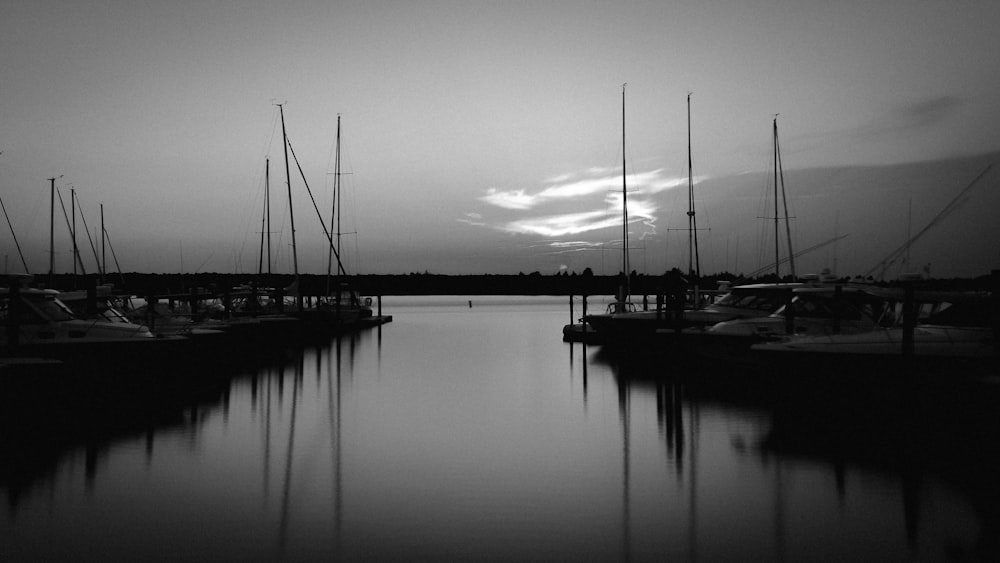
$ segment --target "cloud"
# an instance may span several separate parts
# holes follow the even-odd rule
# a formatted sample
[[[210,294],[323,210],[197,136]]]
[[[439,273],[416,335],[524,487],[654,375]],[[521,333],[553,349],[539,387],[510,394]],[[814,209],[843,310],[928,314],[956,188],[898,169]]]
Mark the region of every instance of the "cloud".
[[[588,249],[603,246],[604,243],[599,242],[581,241],[551,241],[547,245],[554,248],[577,249]]]
[[[505,209],[524,210],[532,208],[535,204],[537,197],[529,195],[523,190],[510,190],[504,191],[493,188],[489,188],[487,195],[480,198],[482,201]]]
[[[511,221],[500,227],[502,230],[513,233],[542,235],[548,237],[556,237],[577,234],[610,227],[620,223],[619,219],[610,217],[603,211],[589,211],[580,213],[570,213]]]
[[[590,238],[589,233],[604,230],[619,234],[622,226],[622,185],[621,168],[590,168],[578,172],[562,174],[551,178],[538,190],[490,188],[479,200],[489,205],[487,209],[498,208],[505,210],[507,217],[502,220],[489,218],[491,213],[466,214],[460,221],[472,225],[483,226],[507,233],[557,239],[568,237],[579,237],[572,241],[549,241],[544,244],[556,253],[577,252],[605,244],[607,242],[581,242],[579,238]],[[686,186],[689,178],[667,174],[664,168],[628,173],[626,178],[630,237],[644,238],[656,232],[657,213],[663,203],[654,195],[666,190]],[[700,177],[695,180],[700,183],[705,177]]]
[[[898,122],[900,128],[924,127],[943,121],[952,115],[965,104],[965,100],[952,96],[940,96],[908,104],[897,109],[894,113],[894,121]]]
[[[487,224],[481,220],[483,219],[481,214],[472,212],[465,214],[465,218],[456,219],[457,222],[463,223],[475,226],[487,226]]]
[[[581,174],[566,173],[551,179],[548,186],[533,194],[524,189],[503,190],[491,187],[485,196],[478,198],[482,201],[501,208],[515,210],[529,210],[541,204],[558,200],[575,199],[595,194],[610,192],[619,189],[622,184],[622,177],[610,168],[590,168],[583,175],[593,175],[596,171],[599,175],[573,180]],[[648,171],[628,174],[625,182],[629,193],[650,194],[685,185],[688,177],[665,177],[663,168]],[[705,177],[697,177],[696,182],[702,181]]]

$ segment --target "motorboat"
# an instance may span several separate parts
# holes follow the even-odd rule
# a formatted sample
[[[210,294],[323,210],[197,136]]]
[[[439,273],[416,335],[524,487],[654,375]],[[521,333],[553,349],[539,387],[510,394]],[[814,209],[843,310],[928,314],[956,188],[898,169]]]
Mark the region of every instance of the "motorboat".
[[[112,341],[142,339],[155,339],[153,333],[145,326],[117,318],[113,323],[104,318],[100,320],[79,318],[70,307],[60,300],[58,291],[48,289],[20,288],[12,292],[10,288],[0,288],[0,299],[2,307],[0,314],[7,329],[0,337],[0,344],[6,347],[81,341]]]
[[[688,329],[702,330],[706,327],[737,319],[760,318],[775,312],[788,302],[794,290],[810,286],[812,282],[773,283],[751,284],[732,287],[718,299],[704,306],[682,306],[679,311],[670,305],[660,306],[655,310],[611,312],[598,315],[589,315],[583,318],[601,337],[602,342],[636,344],[654,338],[661,342],[661,337],[655,336],[657,332],[678,332]]]
[[[909,326],[904,321],[904,301],[891,299],[900,295],[896,290],[876,290],[872,293],[888,299],[879,322],[867,331],[860,325],[845,325],[845,329],[838,332],[830,330],[794,333],[753,343],[748,348],[747,358],[757,365],[772,369],[790,369],[798,371],[843,373],[865,368],[899,370],[903,373],[916,372],[961,375],[994,375],[998,365],[996,328],[991,325],[989,295],[954,292],[915,292],[912,298],[912,320]]]
[[[0,288],[0,321],[6,326],[0,337],[0,355],[38,358],[61,361],[72,369],[75,374],[102,374],[150,371],[183,357],[188,349],[188,339],[181,337],[159,337],[151,332],[147,326],[128,322],[112,322],[102,319],[81,319],[60,299],[59,291],[19,286]]]

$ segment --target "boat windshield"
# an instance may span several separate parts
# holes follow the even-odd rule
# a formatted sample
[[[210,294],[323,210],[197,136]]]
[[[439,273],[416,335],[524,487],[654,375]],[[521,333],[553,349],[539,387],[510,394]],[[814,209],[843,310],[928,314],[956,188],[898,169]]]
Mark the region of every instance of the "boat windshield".
[[[846,292],[838,296],[824,293],[797,293],[792,303],[794,315],[798,317],[817,318],[835,318],[849,320],[860,320],[864,317],[872,319],[879,319],[883,316],[887,306],[881,299],[861,292]],[[774,315],[783,315],[786,307],[781,307]]]
[[[758,310],[769,314],[773,312],[786,302],[787,296],[787,291],[781,291],[769,290],[758,292],[741,291],[736,290],[723,297],[713,305],[713,306]]]
[[[797,295],[792,304],[794,314],[798,317],[821,318],[836,318],[852,320],[857,320],[861,318],[861,313],[855,305],[843,300],[832,299],[826,296],[814,295]],[[783,308],[774,314],[782,314],[786,308]]]
[[[22,295],[24,304],[21,308],[19,315],[19,322],[36,323],[51,321],[63,321],[72,320],[76,317],[66,306],[52,295],[38,294]],[[0,307],[0,317],[6,320],[9,313],[9,300],[5,299]]]

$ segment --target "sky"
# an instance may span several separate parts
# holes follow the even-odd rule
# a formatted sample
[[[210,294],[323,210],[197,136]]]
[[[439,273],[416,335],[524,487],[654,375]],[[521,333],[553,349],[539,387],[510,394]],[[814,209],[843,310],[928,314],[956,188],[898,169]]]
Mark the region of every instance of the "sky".
[[[847,276],[866,272],[929,222],[1000,152],[1000,3],[986,0],[774,1],[527,2],[113,1],[0,0],[0,195],[30,272],[49,271],[50,177],[71,216],[73,190],[84,270],[95,271],[103,204],[108,270],[148,272],[257,272],[262,231],[272,233],[272,271],[292,272],[292,218],[300,272],[326,272],[328,245],[320,222],[331,225],[338,116],[341,120],[340,250],[348,273],[430,273],[457,274],[581,271],[612,274],[621,270],[623,162],[629,217],[630,268],[653,274],[688,265],[688,94],[690,103],[691,158],[702,272],[751,271],[766,265],[768,175],[773,168],[773,119],[777,121],[795,251],[848,235],[800,259],[800,272],[832,266]],[[1000,175],[991,170],[961,205],[914,244],[912,263],[937,276],[978,276],[1000,267],[1000,234],[988,209],[1000,209]],[[56,201],[55,271],[74,271],[68,223]],[[7,272],[24,270],[9,227],[0,236]],[[279,102],[293,158],[286,180]],[[271,196],[271,226],[263,225],[265,185]]]

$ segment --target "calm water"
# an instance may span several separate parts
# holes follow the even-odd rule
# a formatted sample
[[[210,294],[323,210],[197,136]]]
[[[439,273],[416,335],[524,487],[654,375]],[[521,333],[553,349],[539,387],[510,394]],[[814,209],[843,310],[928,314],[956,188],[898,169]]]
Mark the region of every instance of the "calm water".
[[[560,329],[570,316],[565,300],[548,298],[482,298],[439,297],[384,299],[384,310],[395,317],[391,324],[291,356],[279,364],[238,375],[207,396],[184,398],[159,423],[143,429],[119,428],[79,441],[39,448],[29,470],[0,484],[7,502],[0,524],[0,560],[269,560],[273,559],[486,560],[939,560],[971,554],[982,541],[983,526],[968,497],[930,474],[917,475],[847,454],[787,451],[764,447],[776,424],[773,411],[667,379],[626,373],[594,348],[560,342]]]

